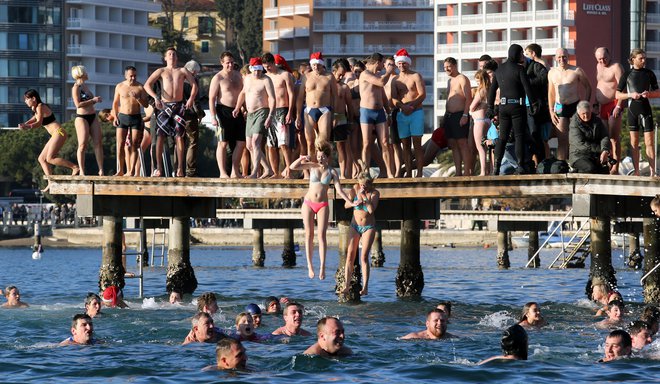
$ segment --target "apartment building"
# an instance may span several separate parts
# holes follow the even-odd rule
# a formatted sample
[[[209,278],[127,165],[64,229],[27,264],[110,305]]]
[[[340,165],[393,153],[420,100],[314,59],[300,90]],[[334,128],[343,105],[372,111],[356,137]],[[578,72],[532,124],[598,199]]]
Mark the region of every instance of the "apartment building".
[[[641,10],[643,15],[645,13],[644,21],[640,27],[644,33],[642,37],[642,41],[645,41],[645,49],[647,53],[647,58],[646,67],[656,72],[656,75],[660,75],[660,0],[647,0],[645,4],[645,9]],[[653,101],[656,105],[660,103],[660,100],[654,99]]]
[[[66,80],[67,120],[76,112],[70,93],[74,81],[70,74],[70,68],[75,65],[85,65],[89,75],[87,83],[94,94],[102,97],[103,101],[96,109],[111,108],[115,85],[123,79],[124,68],[128,65],[136,66],[139,81],[144,82],[148,76],[148,66],[163,63],[160,53],[149,52],[148,39],[162,38],[160,30],[149,25],[149,13],[161,12],[161,4],[152,0],[67,0],[65,6],[66,28],[65,38],[67,55],[64,70],[64,76]]]
[[[550,66],[554,65],[553,55],[558,47],[568,48],[570,63],[582,67],[595,85],[595,60],[593,55],[595,47],[604,46],[609,47],[613,58],[622,63],[629,51],[629,38],[630,2],[614,0],[436,0],[435,10],[436,23],[435,36],[436,110],[437,124],[445,109],[444,95],[448,78],[443,69],[443,60],[450,56],[456,58],[459,64],[459,71],[472,80],[477,69],[478,59],[482,54],[488,54],[499,61],[506,59],[508,47],[514,43],[525,46],[533,42],[542,45],[543,57]]]
[[[263,48],[265,52],[280,53],[293,67],[301,62],[309,60],[311,46],[310,39],[310,30],[311,18],[314,0],[263,0]]]
[[[32,88],[36,89],[44,102],[49,104],[59,120],[64,114],[64,90],[63,69],[66,65],[64,51],[64,28],[63,19],[64,1],[10,1],[2,0],[0,4],[0,127],[15,127],[20,123],[26,121],[32,114],[23,102],[23,95],[26,90]]]

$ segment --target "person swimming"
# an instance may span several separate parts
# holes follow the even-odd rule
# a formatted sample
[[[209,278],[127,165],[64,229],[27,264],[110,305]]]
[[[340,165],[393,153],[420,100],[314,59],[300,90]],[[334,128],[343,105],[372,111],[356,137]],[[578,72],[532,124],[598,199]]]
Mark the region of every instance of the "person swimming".
[[[494,356],[477,363],[480,365],[499,360],[503,361],[510,360],[528,360],[528,335],[524,328],[521,325],[517,324],[508,328],[502,333],[501,344],[503,355]]]
[[[519,320],[518,324],[525,328],[535,327],[538,328],[545,326],[547,323],[541,314],[540,306],[535,302],[529,302],[524,305],[521,316]]]

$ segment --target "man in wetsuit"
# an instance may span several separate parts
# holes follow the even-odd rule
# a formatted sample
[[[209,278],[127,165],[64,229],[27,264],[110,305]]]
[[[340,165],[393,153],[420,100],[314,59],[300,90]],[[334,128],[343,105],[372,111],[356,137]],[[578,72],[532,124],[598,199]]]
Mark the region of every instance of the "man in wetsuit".
[[[627,121],[630,129],[630,142],[632,149],[634,174],[639,175],[640,150],[639,141],[639,131],[643,129],[646,152],[650,167],[650,175],[655,177],[654,128],[652,111],[648,98],[660,98],[660,93],[656,76],[653,72],[645,67],[646,53],[641,49],[637,48],[632,50],[629,61],[632,66],[621,78],[618,85],[616,95],[616,100],[625,100],[630,99]]]
[[[500,66],[496,72],[488,94],[488,114],[493,117],[497,90],[500,89],[500,101],[498,117],[500,124],[500,131],[499,136],[503,140],[498,140],[495,150],[495,160],[494,174],[498,176],[508,137],[512,131],[515,141],[515,150],[516,156],[523,172],[531,171],[525,168],[524,158],[527,132],[527,109],[525,103],[525,95],[529,100],[531,114],[535,115],[538,111],[539,105],[536,95],[532,90],[525,69],[522,65],[524,61],[523,48],[517,44],[512,44],[509,48],[507,61]]]

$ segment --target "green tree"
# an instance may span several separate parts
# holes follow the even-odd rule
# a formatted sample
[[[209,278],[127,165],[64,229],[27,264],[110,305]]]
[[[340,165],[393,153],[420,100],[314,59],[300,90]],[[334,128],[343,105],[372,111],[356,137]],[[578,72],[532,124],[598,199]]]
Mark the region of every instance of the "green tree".
[[[263,34],[262,17],[262,13],[263,5],[261,0],[216,0],[219,15],[226,20],[227,36],[227,49],[233,52],[236,57],[240,57],[242,64],[248,63],[250,57],[262,56],[262,38]]]
[[[174,14],[177,12],[182,12],[184,18],[193,1],[189,0],[182,1],[180,0],[161,0],[164,17],[158,17],[153,24],[160,27],[162,32],[162,39],[151,40],[149,49],[153,52],[157,52],[164,53],[167,48],[173,46],[177,48],[178,58],[180,63],[185,63],[193,58],[194,54],[194,44],[184,38],[187,31],[182,24],[177,30],[174,25]]]

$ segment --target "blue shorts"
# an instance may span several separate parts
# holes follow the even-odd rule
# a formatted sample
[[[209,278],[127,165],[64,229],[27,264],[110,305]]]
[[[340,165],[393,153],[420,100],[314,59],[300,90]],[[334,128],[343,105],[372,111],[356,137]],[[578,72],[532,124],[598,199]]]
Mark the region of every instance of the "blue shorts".
[[[387,122],[387,117],[383,109],[371,109],[360,107],[360,124],[379,124]]]
[[[421,108],[414,111],[410,115],[406,115],[401,112],[397,113],[397,121],[399,136],[402,140],[411,136],[419,137],[423,135],[424,131],[424,114]]]

